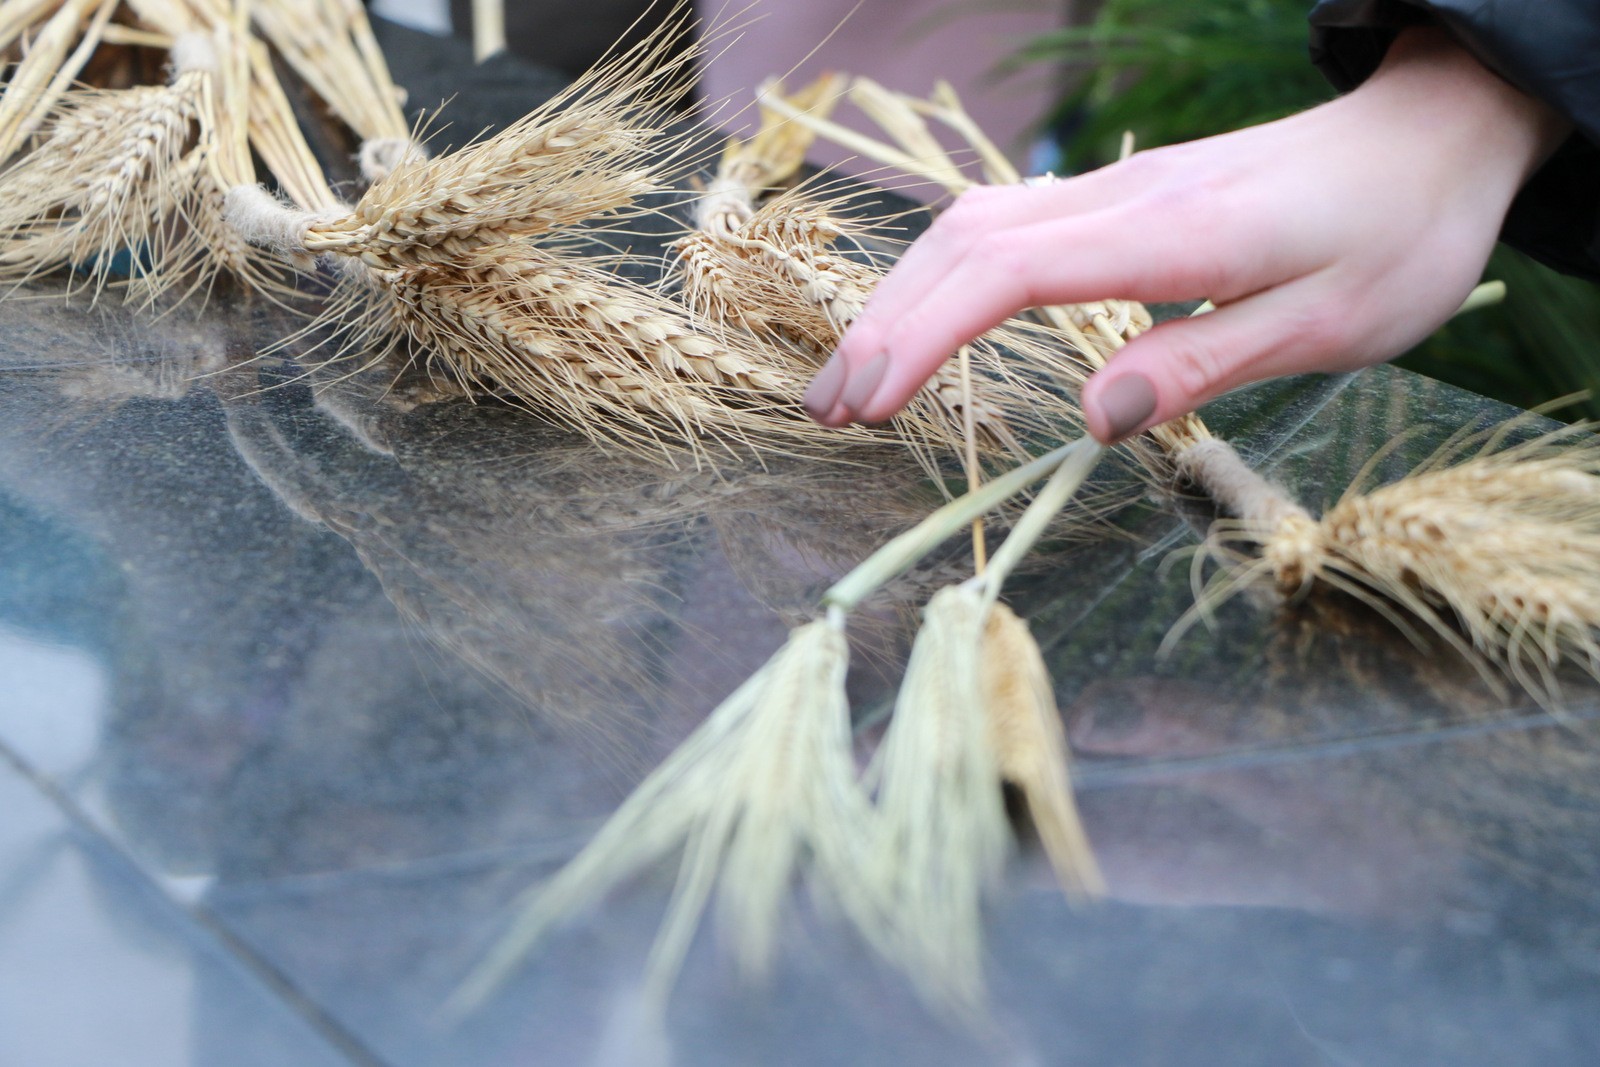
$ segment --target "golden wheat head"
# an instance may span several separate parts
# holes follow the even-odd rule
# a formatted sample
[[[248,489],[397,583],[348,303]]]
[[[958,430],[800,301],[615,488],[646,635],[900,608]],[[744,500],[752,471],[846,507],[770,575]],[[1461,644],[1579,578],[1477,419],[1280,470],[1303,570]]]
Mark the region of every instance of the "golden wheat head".
[[[1281,589],[1293,594],[1318,582],[1368,601],[1403,628],[1418,623],[1464,652],[1497,665],[1538,700],[1558,701],[1560,688],[1555,671],[1569,662],[1600,675],[1600,567],[1600,444],[1587,428],[1566,428],[1515,446],[1485,449],[1464,459],[1460,443],[1404,478],[1365,492],[1355,485],[1318,520],[1295,508],[1220,523],[1209,542],[1212,554],[1238,570],[1224,581],[1231,588],[1253,573],[1269,572]],[[1237,550],[1256,546],[1261,560],[1249,563]]]

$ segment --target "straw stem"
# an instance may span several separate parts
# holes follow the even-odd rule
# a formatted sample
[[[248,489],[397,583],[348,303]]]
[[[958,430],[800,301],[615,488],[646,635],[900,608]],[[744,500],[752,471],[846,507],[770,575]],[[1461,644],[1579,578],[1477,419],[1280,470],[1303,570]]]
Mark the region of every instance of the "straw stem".
[[[822,599],[823,605],[851,611],[878,589],[902,574],[971,522],[1024,490],[1031,484],[1048,475],[1074,454],[1089,450],[1098,455],[1101,445],[1084,436],[996,477],[981,487],[938,508],[915,526],[892,539],[825,592]]]
[[[1047,482],[1013,527],[1000,547],[991,558],[988,571],[980,579],[985,587],[985,600],[991,604],[996,599],[1005,580],[1021,559],[1041,537],[1048,526],[1077,492],[1106,449],[1092,438],[1085,437],[1080,440],[1072,453],[1064,457]]]
[[[507,45],[503,0],[472,0],[472,25],[475,62],[481,63],[492,57],[506,51]]]

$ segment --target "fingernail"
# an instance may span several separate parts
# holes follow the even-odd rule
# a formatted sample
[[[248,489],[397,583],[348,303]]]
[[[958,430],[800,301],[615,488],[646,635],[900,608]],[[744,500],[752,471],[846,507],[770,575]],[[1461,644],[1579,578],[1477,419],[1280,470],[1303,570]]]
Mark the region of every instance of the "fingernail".
[[[852,419],[857,418],[863,407],[867,405],[882,382],[888,368],[889,360],[886,353],[880,353],[850,376],[838,399],[841,404],[849,411]]]
[[[1130,372],[1118,377],[1101,390],[1099,402],[1113,442],[1121,440],[1139,430],[1155,411],[1157,399],[1153,384],[1142,374]]]
[[[824,420],[837,403],[848,377],[848,367],[844,358],[835,353],[813,379],[804,394],[803,403],[811,417],[819,421]]]

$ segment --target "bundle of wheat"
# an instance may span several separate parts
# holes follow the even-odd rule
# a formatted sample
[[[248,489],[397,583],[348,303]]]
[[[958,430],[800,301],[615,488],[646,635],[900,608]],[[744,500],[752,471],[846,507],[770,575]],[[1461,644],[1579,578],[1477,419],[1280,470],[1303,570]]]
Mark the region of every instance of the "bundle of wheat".
[[[993,451],[1022,451],[1013,419],[1059,431],[1057,398],[1013,372],[988,341],[969,352],[970,374],[947,373],[930,391],[926,408],[887,432],[823,433],[804,417],[799,401],[805,375],[858,312],[878,269],[834,246],[857,237],[831,220],[828,205],[793,199],[755,209],[749,187],[777,176],[752,172],[749,152],[730,163],[724,184],[743,188],[741,232],[713,226],[717,252],[742,265],[714,330],[660,295],[622,279],[621,258],[598,255],[641,207],[639,198],[662,190],[675,153],[662,151],[669,105],[686,91],[694,56],[671,53],[671,33],[657,34],[580,79],[566,92],[495,135],[430,160],[404,146],[368,170],[375,180],[353,207],[340,201],[307,144],[256,25],[297,73],[369,144],[392,143],[405,131],[394,91],[358,4],[308,5],[298,0],[227,6],[219,0],[129,0],[127,32],[171,51],[173,84],[102,90],[47,112],[50,132],[5,177],[21,194],[0,224],[0,272],[18,280],[61,267],[82,269],[97,292],[118,272],[132,274],[131,293],[146,301],[207,291],[224,274],[257,291],[288,292],[286,269],[312,270],[319,259],[336,265],[334,291],[310,331],[342,330],[331,352],[382,360],[406,339],[417,342],[430,369],[461,389],[498,395],[540,410],[606,444],[696,456],[758,448],[825,453],[849,442],[900,437],[936,469],[935,455],[974,437]],[[32,82],[83,34],[74,57],[93,52],[96,37],[79,25],[92,11],[77,1],[27,9],[54,50],[33,48]],[[761,155],[782,155],[779,170],[796,166],[806,143],[790,124],[760,137]],[[24,78],[9,85],[9,115],[29,122],[43,99]],[[789,323],[763,330],[721,328],[728,319]],[[282,198],[257,182],[252,153],[263,161]],[[92,8],[102,24],[117,5]]]
[[[1501,448],[1504,430],[1455,443],[1408,476],[1365,492],[1358,482],[1318,519],[1288,499],[1282,490],[1251,472],[1242,478],[1235,460],[1217,460],[1216,446],[1187,453],[1182,468],[1238,517],[1217,522],[1205,544],[1205,556],[1226,566],[1219,578],[1200,590],[1197,615],[1256,578],[1270,577],[1284,596],[1298,596],[1319,582],[1350,594],[1378,609],[1405,631],[1417,622],[1474,661],[1493,665],[1541,702],[1560,707],[1562,689],[1557,670],[1566,663],[1600,677],[1600,580],[1593,563],[1600,546],[1600,446],[1589,426],[1574,426]]]
[[[164,85],[70,89],[36,105],[38,131],[0,178],[8,194],[0,219],[0,275],[16,281],[65,267],[78,271],[83,285],[98,293],[115,279],[124,279],[129,299],[148,304],[175,292],[171,304],[210,289],[218,277],[230,273],[254,289],[270,293],[286,292],[286,279],[271,258],[252,248],[222,221],[223,188],[255,178],[244,123],[249,77],[236,34],[217,10],[165,0],[135,0],[129,5],[142,30],[117,23],[86,31],[79,50],[91,48],[115,29],[145,35],[169,50],[171,79]],[[117,9],[108,4],[96,16],[103,19]],[[14,78],[6,92],[19,91],[24,83]]]
[[[1103,451],[1086,437],[1023,465],[946,505],[889,542],[824,594],[822,618],[794,629],[787,644],[737,691],[629,797],[585,849],[549,882],[530,892],[512,929],[454,995],[449,1010],[458,1014],[480,1003],[548,930],[640,870],[683,847],[678,886],[651,959],[650,993],[660,1007],[715,888],[741,963],[758,972],[770,963],[784,891],[801,872],[888,961],[906,970],[926,997],[976,1018],[982,1005],[980,904],[1011,844],[1000,784],[1011,779],[1021,787],[1066,889],[1094,892],[1100,884],[1066,783],[1066,754],[1043,666],[1026,627],[995,602],[1003,581],[1085,479]],[[961,527],[1049,474],[1051,478],[982,575],[934,595],[912,653],[885,743],[875,802],[855,773],[844,681],[848,660],[845,621],[869,596],[924,558]]]
[[[795,375],[761,348],[700,336],[677,308],[656,294],[613,273],[599,257],[574,255],[572,228],[603,217],[615,224],[644,193],[660,188],[660,107],[682,88],[682,63],[664,62],[660,40],[646,42],[577,83],[571,90],[493,136],[435,159],[411,159],[374,184],[353,208],[342,210],[303,194],[292,208],[257,186],[238,186],[228,193],[228,218],[239,232],[289,258],[327,256],[339,262],[343,278],[327,317],[345,328],[343,347],[385,353],[402,337],[414,339],[438,372],[476,393],[491,393],[533,406],[602,443],[670,451],[684,444],[699,454],[703,443],[782,445],[813,434],[778,407],[799,394]]]

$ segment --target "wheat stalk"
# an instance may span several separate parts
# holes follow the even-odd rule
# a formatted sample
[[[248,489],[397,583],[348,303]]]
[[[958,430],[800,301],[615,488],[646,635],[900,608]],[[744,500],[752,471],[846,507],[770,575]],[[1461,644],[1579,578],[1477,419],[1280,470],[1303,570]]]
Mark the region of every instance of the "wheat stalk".
[[[474,59],[479,63],[505,51],[507,46],[503,0],[472,0],[471,19]]]
[[[45,21],[62,6],[63,0],[9,0],[0,6],[0,53],[4,52],[25,35],[32,36],[31,32],[36,26]]]
[[[31,41],[20,62],[14,67],[0,97],[0,162],[8,161],[47,118],[91,55],[118,0],[65,0]]]
[[[363,140],[358,157],[362,175],[372,182],[384,179],[403,164],[424,160],[428,153],[414,137],[400,107],[403,95],[394,83],[375,40],[363,6],[358,0],[256,0],[252,13],[256,24],[293,70]]]

